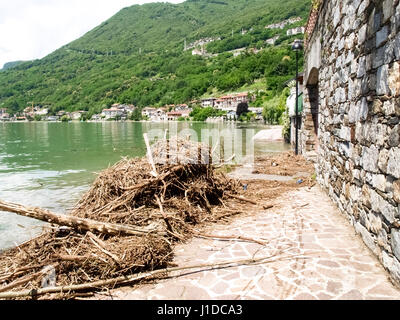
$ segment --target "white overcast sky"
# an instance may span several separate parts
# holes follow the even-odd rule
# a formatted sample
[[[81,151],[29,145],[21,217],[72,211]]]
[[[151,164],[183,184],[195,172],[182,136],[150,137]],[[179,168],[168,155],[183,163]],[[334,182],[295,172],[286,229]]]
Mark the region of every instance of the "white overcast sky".
[[[135,4],[140,4],[154,2],[163,2],[180,3],[184,0],[73,0],[0,0],[0,70],[6,62],[21,60],[29,60],[41,58],[47,55],[62,46],[78,38],[112,16],[123,8]]]

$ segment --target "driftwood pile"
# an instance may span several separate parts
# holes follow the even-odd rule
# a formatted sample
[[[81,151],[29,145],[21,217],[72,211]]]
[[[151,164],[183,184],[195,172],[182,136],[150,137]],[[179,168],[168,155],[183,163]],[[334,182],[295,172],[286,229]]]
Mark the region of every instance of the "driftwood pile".
[[[105,287],[112,287],[142,272],[146,272],[167,267],[173,257],[173,247],[176,242],[184,240],[191,236],[195,225],[210,221],[214,221],[229,215],[236,214],[241,210],[227,206],[224,202],[224,198],[234,198],[246,201],[236,194],[240,186],[238,182],[228,179],[224,174],[216,172],[211,164],[211,151],[207,146],[176,138],[159,142],[152,149],[148,146],[148,158],[124,159],[113,166],[100,173],[90,189],[77,204],[69,215],[61,215],[37,208],[30,208],[0,201],[0,211],[8,211],[52,223],[51,231],[18,247],[0,254],[0,298],[22,297],[28,294],[34,297],[41,294],[61,291],[62,295],[55,298],[67,297],[78,289],[100,290]]]

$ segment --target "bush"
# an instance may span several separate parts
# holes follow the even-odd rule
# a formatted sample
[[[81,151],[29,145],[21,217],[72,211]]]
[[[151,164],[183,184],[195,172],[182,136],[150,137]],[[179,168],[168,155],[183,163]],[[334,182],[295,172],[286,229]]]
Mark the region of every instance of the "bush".
[[[141,121],[142,119],[142,114],[140,109],[139,108],[135,108],[133,112],[132,112],[130,116],[130,120],[135,121]]]
[[[207,118],[212,117],[217,117],[222,116],[226,114],[226,112],[209,107],[206,108],[196,107],[190,114],[194,121],[201,121],[203,122],[207,120]]]
[[[61,121],[64,122],[69,122],[71,120],[67,115],[63,115],[65,116],[62,116]]]

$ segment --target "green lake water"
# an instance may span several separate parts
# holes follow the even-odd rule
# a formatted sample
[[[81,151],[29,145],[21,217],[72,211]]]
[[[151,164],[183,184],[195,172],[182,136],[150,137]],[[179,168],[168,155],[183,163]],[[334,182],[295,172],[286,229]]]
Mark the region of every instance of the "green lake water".
[[[59,123],[33,122],[31,123],[0,123],[0,199],[25,205],[42,207],[60,213],[66,213],[77,201],[89,187],[96,177],[96,173],[119,161],[123,156],[134,157],[140,157],[146,155],[146,148],[142,134],[158,128],[161,133],[167,128],[172,132],[191,129],[200,136],[203,129],[210,129],[240,131],[252,130],[256,133],[268,126],[258,125],[190,123],[146,123],[124,122],[82,123],[77,122],[67,123]],[[0,249],[8,248],[27,240],[42,232],[44,223],[10,213],[0,212]],[[282,142],[267,143],[255,143],[254,150],[255,155],[286,150],[290,147]]]

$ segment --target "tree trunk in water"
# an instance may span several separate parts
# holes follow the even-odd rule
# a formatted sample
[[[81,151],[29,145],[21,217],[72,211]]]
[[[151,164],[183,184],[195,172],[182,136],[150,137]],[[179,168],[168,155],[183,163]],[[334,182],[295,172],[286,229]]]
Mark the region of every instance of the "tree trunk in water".
[[[116,224],[100,222],[95,220],[80,218],[74,216],[57,214],[38,208],[31,208],[16,204],[4,202],[0,200],[0,211],[12,212],[22,216],[24,216],[50,223],[69,227],[80,232],[85,232],[90,231],[96,233],[111,235],[135,235],[142,236],[152,232],[161,232],[158,230],[150,230],[150,229],[134,227],[126,225]]]

